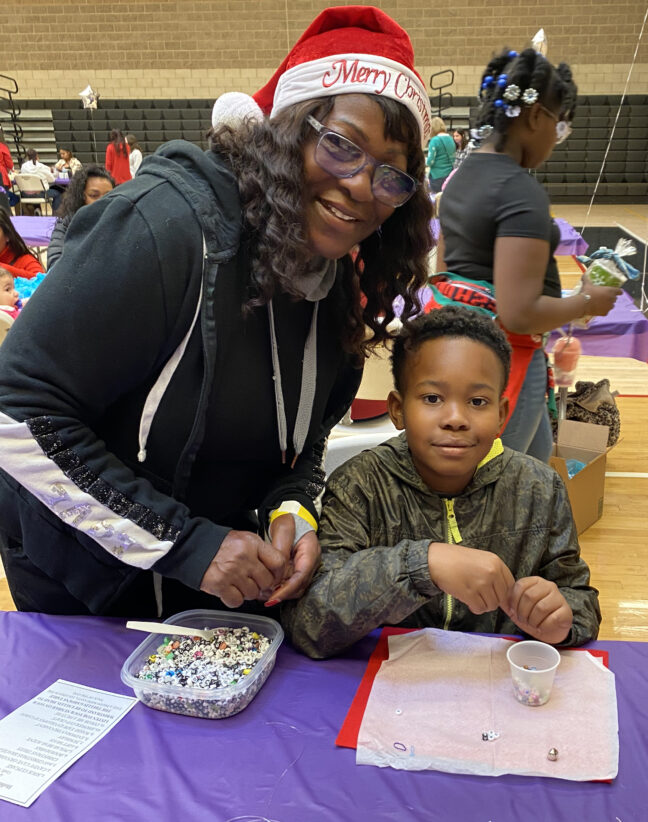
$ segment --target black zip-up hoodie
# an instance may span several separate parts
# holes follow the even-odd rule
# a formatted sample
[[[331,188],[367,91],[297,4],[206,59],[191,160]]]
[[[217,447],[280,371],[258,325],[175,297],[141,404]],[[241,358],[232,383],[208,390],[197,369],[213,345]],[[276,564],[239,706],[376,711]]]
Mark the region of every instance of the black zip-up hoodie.
[[[75,215],[65,240],[65,253],[26,306],[0,350],[0,527],[44,573],[60,581],[94,613],[105,613],[142,569],[151,569],[197,589],[229,528],[193,514],[183,500],[205,432],[206,417],[219,342],[219,322],[239,311],[247,282],[227,291],[229,302],[214,300],[217,278],[240,273],[242,223],[236,178],[221,159],[186,142],[174,140],[145,161],[136,178]],[[294,470],[285,469],[268,479],[267,493],[258,509],[262,518],[285,499],[297,500],[316,516],[316,499],[323,487],[321,460],[327,434],[353,398],[361,373],[338,351],[341,368],[321,419],[313,420],[306,446]],[[340,299],[338,282],[329,298]]]

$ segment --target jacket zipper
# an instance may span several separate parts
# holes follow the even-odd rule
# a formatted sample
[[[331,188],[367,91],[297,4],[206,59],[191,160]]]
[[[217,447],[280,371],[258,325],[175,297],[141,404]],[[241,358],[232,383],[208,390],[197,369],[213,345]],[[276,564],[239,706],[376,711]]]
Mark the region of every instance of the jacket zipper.
[[[444,523],[444,528],[446,540],[449,544],[456,544],[460,543],[462,538],[458,526],[454,510],[454,499],[444,499],[446,517]],[[443,628],[445,630],[449,630],[449,626],[452,618],[454,599],[451,595],[445,594],[445,618]]]

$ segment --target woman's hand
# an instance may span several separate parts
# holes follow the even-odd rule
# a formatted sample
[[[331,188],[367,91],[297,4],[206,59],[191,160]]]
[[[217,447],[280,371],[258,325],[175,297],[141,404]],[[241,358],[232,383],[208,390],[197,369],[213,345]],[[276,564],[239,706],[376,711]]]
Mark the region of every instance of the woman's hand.
[[[294,546],[295,524],[292,515],[285,514],[276,518],[271,525],[270,532],[273,546],[288,558],[287,573],[281,585],[270,593],[266,606],[271,606],[287,599],[295,599],[301,597],[310,583],[313,575],[319,564],[321,554],[321,550],[316,532],[310,531],[304,534]]]
[[[283,553],[271,545],[265,542],[257,535],[250,532],[231,530],[223,541],[218,552],[205,572],[200,587],[202,591],[219,597],[227,607],[235,608],[241,606],[245,600],[261,598],[263,592],[272,589],[285,578],[287,561]]]
[[[504,610],[512,621],[523,631],[541,641],[551,644],[558,644],[566,639],[572,627],[573,615],[571,608],[554,582],[537,576],[519,579],[515,584],[511,593],[509,605]]]
[[[584,315],[591,316],[606,316],[613,308],[617,298],[622,293],[622,289],[617,287],[601,286],[594,285],[585,274],[582,279],[583,285],[581,293],[589,295],[590,299],[585,304],[585,308]]]

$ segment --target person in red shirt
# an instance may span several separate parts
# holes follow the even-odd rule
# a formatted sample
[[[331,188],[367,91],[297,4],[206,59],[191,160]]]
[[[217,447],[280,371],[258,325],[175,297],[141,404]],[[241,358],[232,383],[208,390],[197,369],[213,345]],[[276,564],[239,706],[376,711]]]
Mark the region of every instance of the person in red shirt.
[[[14,169],[14,164],[10,152],[5,140],[1,127],[0,128],[0,183],[5,189],[10,190],[11,188],[11,181],[9,177],[9,171]]]
[[[14,163],[9,149],[6,143],[2,128],[0,125],[0,186],[5,192],[4,196],[0,197],[0,210],[6,210],[16,204],[19,198],[12,192],[12,183],[8,173],[14,169]]]
[[[25,243],[12,224],[10,216],[6,211],[0,209],[0,266],[12,273],[16,277],[30,279],[45,271],[38,259],[30,252]]]
[[[129,162],[130,148],[121,131],[117,129],[113,129],[110,134],[110,141],[107,147],[106,152],[105,167],[112,176],[117,184],[125,182],[132,179]]]

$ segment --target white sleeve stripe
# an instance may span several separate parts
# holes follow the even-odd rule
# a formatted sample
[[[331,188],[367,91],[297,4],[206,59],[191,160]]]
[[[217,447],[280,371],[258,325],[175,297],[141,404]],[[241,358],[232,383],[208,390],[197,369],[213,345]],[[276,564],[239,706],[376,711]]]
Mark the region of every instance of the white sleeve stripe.
[[[53,460],[47,456],[33,435],[27,423],[19,423],[0,411],[0,466],[39,500],[63,522],[90,537],[109,553],[129,565],[147,570],[167,553],[174,545],[172,539],[160,540],[144,528],[116,512],[76,485]]]

